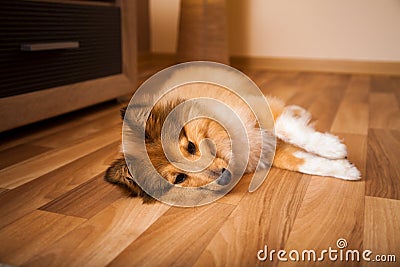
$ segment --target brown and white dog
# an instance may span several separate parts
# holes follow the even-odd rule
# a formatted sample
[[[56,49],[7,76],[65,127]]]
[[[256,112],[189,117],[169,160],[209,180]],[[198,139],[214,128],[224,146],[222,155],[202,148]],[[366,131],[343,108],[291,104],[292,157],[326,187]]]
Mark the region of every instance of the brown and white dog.
[[[201,156],[199,145],[202,140],[206,138],[212,140],[216,147],[216,151],[212,151],[214,159],[207,168],[200,172],[187,172],[179,169],[169,162],[163,151],[161,140],[161,133],[162,127],[169,113],[178,105],[188,99],[207,97],[222,101],[236,112],[245,126],[249,143],[249,157],[245,172],[250,173],[255,171],[260,159],[262,141],[272,143],[272,138],[276,138],[276,150],[272,165],[279,168],[314,175],[334,177],[347,180],[360,180],[360,173],[356,167],[347,160],[347,151],[346,147],[339,138],[329,133],[323,133],[316,131],[310,123],[311,115],[304,109],[298,106],[287,106],[280,100],[273,97],[265,97],[269,104],[274,122],[274,136],[270,135],[260,136],[260,129],[252,110],[236,95],[222,87],[213,84],[201,83],[193,83],[180,86],[163,97],[153,108],[147,121],[145,142],[148,156],[154,167],[162,177],[171,183],[186,187],[199,187],[214,181],[219,178],[218,182],[223,185],[229,183],[231,174],[227,167],[232,155],[232,150],[230,137],[225,128],[218,123],[208,118],[200,118],[190,121],[184,125],[179,136],[179,143],[170,145],[178,146],[184,158],[194,161]],[[135,182],[130,173],[122,155],[107,170],[105,176],[106,181],[125,187],[135,196],[143,197],[144,202],[152,200]],[[254,106],[266,100],[254,97],[251,102]],[[260,162],[266,167],[270,166],[272,162]],[[193,109],[211,108],[196,105]],[[126,109],[122,109],[122,117],[125,116]],[[144,173],[140,175],[148,175]]]

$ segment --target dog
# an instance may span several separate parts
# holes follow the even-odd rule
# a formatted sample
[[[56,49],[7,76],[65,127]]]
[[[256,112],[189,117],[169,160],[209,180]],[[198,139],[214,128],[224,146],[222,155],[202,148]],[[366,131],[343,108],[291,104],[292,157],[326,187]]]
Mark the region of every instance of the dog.
[[[189,99],[208,98],[215,99],[222,102],[234,110],[242,122],[247,133],[249,154],[248,161],[244,173],[250,173],[255,171],[258,165],[265,169],[271,165],[278,168],[313,175],[333,177],[348,180],[357,180],[361,178],[359,170],[347,160],[347,148],[338,137],[331,134],[316,131],[311,123],[311,114],[301,107],[293,105],[287,106],[282,100],[269,96],[264,99],[254,96],[250,96],[251,104],[257,106],[264,101],[268,102],[272,115],[274,131],[270,131],[266,134],[260,134],[260,128],[252,109],[236,95],[225,88],[213,84],[201,83],[191,83],[180,86],[161,98],[152,109],[146,123],[145,132],[145,143],[149,159],[158,173],[172,185],[178,185],[184,187],[201,187],[215,181],[222,186],[229,184],[231,177],[231,172],[228,167],[229,163],[232,158],[232,145],[229,134],[225,128],[217,122],[209,118],[197,118],[186,123],[179,134],[178,143],[169,145],[179,147],[181,154],[187,159],[194,162],[207,153],[211,153],[213,157],[211,164],[203,170],[198,172],[189,172],[178,168],[169,161],[164,153],[161,137],[162,128],[168,116],[175,108]],[[105,181],[124,187],[134,196],[141,197],[144,203],[149,203],[155,200],[138,186],[131,174],[122,155],[114,161],[105,173]],[[210,139],[215,145],[214,151],[200,150],[200,142],[204,139]],[[195,110],[214,109],[212,106],[193,105],[188,112]],[[272,162],[261,162],[268,157],[263,157],[262,153],[268,153],[275,152]],[[123,108],[120,115],[124,118],[129,109]],[[267,151],[262,151],[262,143],[267,144]],[[219,107],[211,112],[220,113]],[[276,146],[272,146],[273,140],[276,140]],[[223,115],[229,117],[229,113]],[[149,175],[145,173],[140,175]]]

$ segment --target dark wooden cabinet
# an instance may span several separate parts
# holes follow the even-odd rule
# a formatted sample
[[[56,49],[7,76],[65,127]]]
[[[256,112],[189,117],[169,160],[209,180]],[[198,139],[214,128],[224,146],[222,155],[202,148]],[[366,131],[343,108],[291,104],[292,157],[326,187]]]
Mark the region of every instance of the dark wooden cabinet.
[[[101,77],[122,73],[121,32],[121,23],[120,8],[115,6],[91,6],[57,3],[6,0],[2,2],[2,7],[0,11],[0,53],[1,63],[4,67],[0,73],[0,97],[6,97],[89,80]]]
[[[136,76],[136,35],[135,11],[136,4],[134,0],[114,1],[83,1],[51,1],[5,0],[0,3],[0,125],[0,131],[5,130],[97,103],[128,94],[133,93]]]

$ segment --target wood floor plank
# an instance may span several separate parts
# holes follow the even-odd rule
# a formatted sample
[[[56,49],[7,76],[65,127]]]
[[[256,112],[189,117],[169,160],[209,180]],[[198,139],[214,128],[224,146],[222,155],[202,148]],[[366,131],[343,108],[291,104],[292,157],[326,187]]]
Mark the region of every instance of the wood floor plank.
[[[37,178],[77,159],[93,152],[116,141],[121,139],[120,126],[116,127],[113,127],[106,129],[100,133],[96,133],[92,136],[88,136],[85,141],[78,142],[73,145],[69,144],[54,150],[42,154],[6,168],[0,171],[0,187],[12,189]]]
[[[392,87],[393,90],[391,91],[396,95],[398,106],[400,106],[400,77],[398,76],[393,76],[389,77],[391,78],[393,86]]]
[[[170,209],[145,232],[119,255],[109,266],[192,266],[218,230],[233,210],[235,206],[219,203],[212,204],[197,208],[178,208],[174,207]]]
[[[371,90],[371,79],[369,75],[351,75],[349,82],[349,83],[345,88],[346,90],[345,95],[343,100],[347,101],[354,102],[368,103],[369,99],[369,95]]]
[[[318,94],[310,90],[308,90],[304,87],[300,88],[305,90],[303,90],[297,89],[296,91],[286,102],[287,105],[297,105],[307,109],[311,106],[312,102],[313,104],[317,98]]]
[[[366,135],[368,131],[368,125],[369,113],[368,104],[362,103],[355,103],[347,101],[343,101],[340,105],[337,113],[332,125],[331,130],[333,132],[341,132],[346,133]]]
[[[300,73],[294,72],[290,72],[272,73],[264,71],[256,75],[253,79],[254,81],[265,95],[271,95],[279,98],[284,101],[288,101],[291,97],[299,91],[299,87],[298,82],[302,77]]]
[[[294,96],[299,90],[299,88],[294,86],[290,87],[289,86],[285,86],[279,87],[277,86],[272,89],[268,89],[262,91],[265,95],[277,97],[278,98],[285,102],[286,102]]]
[[[71,127],[61,132],[57,132],[53,134],[47,135],[45,137],[34,140],[30,143],[47,147],[56,148],[87,138],[87,136],[93,135],[95,133],[103,130],[107,128],[110,128],[116,125],[120,125],[120,129],[122,129],[122,121],[118,112],[116,112],[101,117],[97,119],[87,122],[75,127]]]
[[[312,92],[317,95],[317,97],[307,110],[311,113],[313,119],[315,122],[315,127],[318,131],[327,132],[329,131],[331,127],[338,110],[339,106],[344,94],[346,86],[349,82],[350,78],[348,75],[334,75],[327,78],[326,84],[321,88]]]
[[[117,150],[120,142],[115,142],[73,162],[43,176],[30,182],[16,188],[0,194],[0,228],[14,221],[40,207],[82,184],[96,176],[104,172],[109,165],[118,154]],[[113,190],[111,184],[109,184],[110,190]]]
[[[43,211],[34,211],[11,224],[1,230],[0,231],[0,262],[17,266],[21,264],[36,254],[44,247],[48,246],[66,234],[85,221],[84,219],[61,215]]]
[[[373,197],[365,197],[365,204],[364,229],[363,247],[373,252],[371,259],[374,259],[375,255],[395,255],[397,263],[395,262],[363,262],[363,266],[398,266],[400,254],[400,201],[398,200],[385,199]]]
[[[218,203],[223,203],[227,204],[236,205],[241,201],[244,196],[248,191],[248,188],[250,184],[251,180],[253,176],[252,174],[247,174],[242,177],[238,183],[233,189],[233,190],[226,195],[216,201],[220,202]]]
[[[278,75],[276,72],[267,71],[263,70],[248,70],[247,72],[246,70],[246,75],[257,84],[260,88],[268,84],[271,84],[276,78],[281,77],[279,73]]]
[[[359,134],[365,135],[368,133],[369,111],[369,104],[368,99],[370,88],[370,80],[369,76],[353,76],[348,87],[344,96],[332,125],[331,131],[336,132]]]
[[[400,87],[398,82],[400,81],[398,76],[375,75],[374,75],[372,75],[371,78],[371,86],[372,92],[390,93],[394,93],[394,94],[398,93]]]
[[[16,130],[0,137],[0,263],[29,266],[65,266],[146,265],[247,266],[260,265],[265,266],[292,265],[284,262],[258,262],[256,253],[266,245],[270,249],[317,249],[335,248],[338,238],[346,238],[349,248],[370,249],[376,254],[395,254],[399,261],[400,199],[400,138],[399,121],[400,77],[302,72],[287,72],[253,69],[243,69],[265,93],[280,97],[288,103],[300,105],[309,110],[316,120],[316,130],[327,131],[331,129],[348,145],[348,159],[360,169],[363,179],[358,182],[349,182],[331,178],[315,177],[272,168],[270,175],[256,192],[248,193],[247,189],[252,175],[246,175],[234,190],[216,202],[200,208],[174,208],[161,204],[143,205],[140,199],[126,197],[125,192],[101,180],[103,173],[118,154],[121,134],[119,112],[120,104],[114,103],[60,117]],[[343,266],[342,262],[323,261],[320,266]],[[147,76],[157,70],[149,62]],[[39,151],[46,143],[52,150]],[[309,266],[311,262],[294,265]],[[363,266],[374,266],[372,262]],[[380,262],[377,266],[386,266]]]
[[[365,180],[367,175],[366,171],[367,153],[367,135],[352,134],[340,133],[336,133],[342,140],[343,138],[343,143],[347,146],[348,156],[348,160],[356,166],[361,173],[362,180]]]
[[[366,195],[385,198],[400,199],[400,151],[400,131],[375,129],[370,129],[368,136],[367,168],[366,191]]]
[[[347,241],[349,249],[362,249],[364,200],[364,190],[365,184],[361,181],[356,182],[313,176],[309,185],[303,201],[287,241],[284,248],[287,251],[295,250],[300,251],[312,249],[319,252],[330,247],[336,249],[336,244],[338,239],[343,238]],[[307,266],[330,266],[336,263],[326,259],[322,262],[307,262]],[[296,266],[297,262],[289,261],[285,263],[280,261],[279,266],[291,265]],[[353,266],[359,264],[356,262],[346,262],[347,266]],[[271,246],[271,249],[280,249],[277,247]],[[341,261],[335,265],[341,265]]]
[[[76,228],[67,235],[49,247],[45,248],[22,266],[105,266],[110,262],[147,229],[163,214],[171,207],[159,202],[151,205],[142,204],[141,198],[123,198],[112,204],[107,208]]]
[[[381,75],[377,76],[372,76],[371,78],[372,92],[375,93],[387,93],[393,95],[394,95],[397,100],[397,105],[400,106],[400,80],[399,76],[386,76]]]
[[[12,165],[43,153],[50,150],[51,149],[43,146],[28,144],[21,144],[4,150],[0,153],[0,170]]]
[[[287,239],[299,209],[309,181],[309,176],[272,168],[269,177],[259,189],[255,192],[246,194],[221,228],[201,255],[194,266],[253,266],[259,264],[256,256],[258,251],[266,244],[278,249],[283,248]]]
[[[13,130],[9,133],[6,133],[6,138],[0,138],[2,142],[0,142],[0,151],[7,149],[20,144],[27,143],[32,140],[36,140],[55,133],[60,133],[65,130],[84,124],[110,114],[119,114],[119,110],[122,105],[115,102],[107,102],[94,107],[91,107],[68,114],[27,126],[26,127]]]
[[[316,100],[320,96],[319,91],[325,91],[325,88],[331,88],[332,82],[336,82],[334,77],[330,74],[315,73],[311,76],[310,73],[300,73],[300,77],[296,83],[297,90],[296,94],[286,101],[289,105],[298,105],[306,109],[308,109]]]
[[[250,76],[253,80],[259,87],[265,95],[272,95],[286,101],[291,97],[298,91],[298,87],[296,82],[299,80],[300,74],[296,72],[273,72],[263,70],[265,71],[259,72],[255,76]]]
[[[107,207],[112,203],[121,198],[127,196],[127,193],[115,186],[110,187],[110,185],[104,181],[104,176],[102,172],[94,178],[70,191],[56,199],[48,203],[39,209],[51,212],[89,219]]]
[[[370,110],[371,110],[370,114],[369,127],[372,128],[399,130],[400,130],[400,110],[395,94],[391,93],[371,93],[370,98]]]

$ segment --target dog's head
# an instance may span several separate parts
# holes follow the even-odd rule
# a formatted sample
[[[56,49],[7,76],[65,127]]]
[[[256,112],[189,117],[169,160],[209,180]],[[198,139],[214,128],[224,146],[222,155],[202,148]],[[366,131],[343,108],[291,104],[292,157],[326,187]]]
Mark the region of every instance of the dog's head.
[[[161,140],[161,134],[163,125],[171,111],[184,100],[177,100],[157,103],[152,110],[146,124],[145,137],[147,153],[154,167],[162,177],[172,184],[187,187],[199,187],[210,183],[216,181],[218,185],[223,186],[227,185],[231,180],[231,172],[227,169],[231,154],[231,143],[228,135],[225,129],[218,123],[213,120],[206,118],[198,118],[190,121],[184,125],[179,134],[178,142],[167,143],[168,146],[177,146],[182,156],[195,164],[200,157],[205,156],[213,159],[203,171],[188,171],[178,168],[167,159]],[[209,147],[202,141],[208,139],[213,145]],[[125,110],[123,108],[121,115],[124,117]]]

